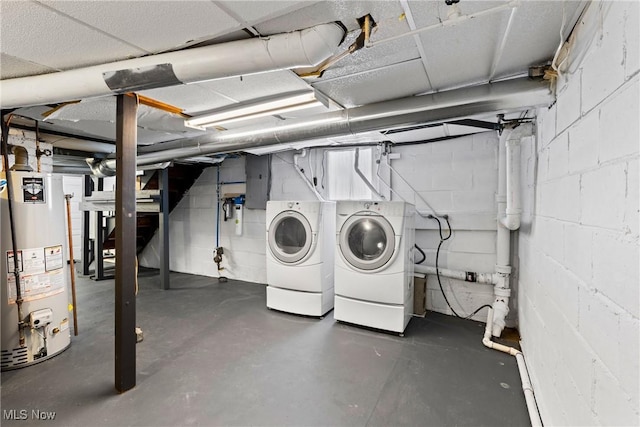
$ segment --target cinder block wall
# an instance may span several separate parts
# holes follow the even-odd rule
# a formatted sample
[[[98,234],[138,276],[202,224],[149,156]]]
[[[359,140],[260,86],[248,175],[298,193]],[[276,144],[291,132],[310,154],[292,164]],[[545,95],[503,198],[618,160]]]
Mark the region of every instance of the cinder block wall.
[[[484,132],[475,135],[425,144],[393,148],[393,153],[400,153],[400,159],[391,160],[391,166],[417,190],[417,195],[396,174],[391,173],[391,185],[398,194],[393,197],[396,201],[401,197],[414,204],[423,215],[416,215],[416,244],[427,254],[423,265],[435,266],[436,250],[440,240],[437,224],[434,220],[423,217],[429,210],[425,202],[439,214],[449,214],[453,236],[442,244],[439,259],[439,268],[490,273],[494,271],[496,260],[496,200],[498,169],[498,137],[496,132]],[[481,305],[493,302],[493,287],[441,277],[442,286],[453,309],[461,316],[466,317]],[[427,309],[443,313],[453,314],[443,298],[436,276],[427,276]],[[486,319],[486,308],[472,318],[482,321]],[[513,312],[510,316],[511,326],[515,326],[515,305],[511,305]],[[443,235],[447,237],[446,224],[443,220]]]
[[[639,8],[637,2],[594,2],[588,12],[586,29],[592,22],[595,34],[580,33],[579,44],[591,46],[574,73],[563,76],[558,83],[558,100],[552,108],[538,111],[537,138],[523,145],[524,223],[519,235],[519,322],[525,354],[544,423],[550,425],[638,425],[640,396],[639,349],[639,288],[638,213],[639,91]]]

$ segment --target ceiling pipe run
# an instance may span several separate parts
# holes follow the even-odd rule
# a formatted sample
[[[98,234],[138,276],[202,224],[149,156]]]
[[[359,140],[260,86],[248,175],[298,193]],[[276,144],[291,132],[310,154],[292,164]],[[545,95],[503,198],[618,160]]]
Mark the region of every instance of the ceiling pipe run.
[[[253,148],[341,135],[354,135],[359,133],[461,118],[485,113],[518,111],[539,106],[547,106],[554,100],[547,81],[539,81],[522,78],[473,87],[376,103],[344,110],[320,114],[302,119],[288,120],[277,126],[246,131],[224,131],[161,144],[147,148],[147,153],[137,156],[138,165],[150,164],[182,158],[238,151]],[[106,159],[101,161],[93,161],[91,165],[94,173],[108,176],[115,174],[115,159]],[[163,151],[149,152],[156,149]]]
[[[3,109],[63,102],[190,83],[241,75],[286,69],[316,66],[331,56],[345,36],[345,30],[338,23],[329,23],[294,32],[275,35],[263,38],[255,38],[166,53],[60,72],[4,80],[0,81],[0,105]]]

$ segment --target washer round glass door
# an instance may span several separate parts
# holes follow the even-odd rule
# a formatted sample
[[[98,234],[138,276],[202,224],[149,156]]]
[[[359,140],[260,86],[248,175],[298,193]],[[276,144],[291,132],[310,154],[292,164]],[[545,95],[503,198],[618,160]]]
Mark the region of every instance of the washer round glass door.
[[[384,217],[377,215],[365,215],[357,214],[350,217],[343,226],[340,233],[340,245],[341,251],[346,260],[353,266],[362,270],[374,270],[384,266],[393,256],[395,244],[395,237],[393,229],[391,225]]]
[[[279,260],[285,263],[295,263],[303,259],[310,251],[312,244],[312,232],[311,227],[307,219],[303,215],[296,211],[283,211],[274,218],[269,229],[269,246],[273,255]]]

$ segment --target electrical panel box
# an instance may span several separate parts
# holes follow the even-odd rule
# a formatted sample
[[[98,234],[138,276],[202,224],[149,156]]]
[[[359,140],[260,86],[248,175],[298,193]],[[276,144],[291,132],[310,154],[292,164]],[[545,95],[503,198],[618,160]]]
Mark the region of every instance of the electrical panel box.
[[[40,309],[41,310],[34,311],[29,314],[29,321],[31,328],[38,328],[43,327],[49,324],[53,321],[53,312],[50,308]]]
[[[269,198],[270,184],[271,179],[270,174],[270,155],[256,156],[258,155],[247,154],[245,166],[246,172],[246,198],[245,207],[251,209],[266,209],[266,204]]]

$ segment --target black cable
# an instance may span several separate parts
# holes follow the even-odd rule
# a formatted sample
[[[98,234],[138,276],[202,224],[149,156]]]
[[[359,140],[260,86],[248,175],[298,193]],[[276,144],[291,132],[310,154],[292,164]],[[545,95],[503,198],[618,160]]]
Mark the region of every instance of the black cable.
[[[423,258],[420,261],[416,262],[415,263],[415,264],[419,264],[423,263],[426,259],[426,255],[424,251],[416,244],[414,244],[414,247],[419,251]]]
[[[440,290],[447,305],[455,316],[459,318],[463,318],[463,317],[458,314],[451,305],[444,291],[439,272],[439,255],[441,247],[444,241],[450,239],[452,235],[452,231],[449,220],[448,215],[444,215],[443,218],[446,220],[449,233],[448,233],[447,237],[444,237],[441,223],[439,219],[435,216],[430,216],[430,218],[436,220],[438,224],[440,240],[436,253],[436,258],[435,262],[436,274]],[[478,308],[471,314],[465,317],[464,318],[465,320],[469,319],[479,312],[482,308],[491,308],[491,305],[485,304]],[[418,248],[416,244],[416,248]]]

